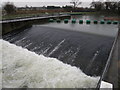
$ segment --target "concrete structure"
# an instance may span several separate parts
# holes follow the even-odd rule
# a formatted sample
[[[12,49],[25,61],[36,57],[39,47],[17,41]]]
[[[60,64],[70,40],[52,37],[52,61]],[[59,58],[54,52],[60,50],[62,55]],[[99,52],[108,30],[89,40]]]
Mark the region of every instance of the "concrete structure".
[[[120,50],[119,51],[120,47],[120,24],[118,27],[119,29],[117,38],[116,43],[114,47],[114,48],[111,58],[110,66],[108,67],[110,67],[107,72],[106,77],[105,75],[104,80],[112,84],[113,84],[113,88],[120,88],[120,77],[119,79],[120,75],[120,71],[119,73],[120,67],[119,63],[120,65],[120,54],[119,56]]]
[[[48,21],[50,18],[55,19],[59,19],[57,18],[62,19],[69,18],[72,16],[65,15],[62,15],[58,16],[54,16],[40,17],[27,18],[23,19],[18,19],[12,20],[0,21],[0,24],[2,24],[2,35],[3,35],[14,30],[22,29],[25,30],[23,29],[28,28],[32,26],[32,24],[41,23],[48,22]]]

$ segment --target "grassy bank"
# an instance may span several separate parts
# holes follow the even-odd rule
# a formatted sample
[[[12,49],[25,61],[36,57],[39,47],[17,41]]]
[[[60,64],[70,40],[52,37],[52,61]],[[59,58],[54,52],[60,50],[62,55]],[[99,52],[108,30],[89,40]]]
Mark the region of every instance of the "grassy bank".
[[[42,16],[44,14],[41,13],[37,13],[39,14],[13,14],[2,16],[2,20],[7,20],[5,19],[9,20],[7,19],[13,19],[24,18],[33,17]]]
[[[83,15],[92,14],[96,14],[96,12],[60,12],[62,13],[58,12],[53,12],[45,13],[47,12],[42,13],[38,12],[40,13],[34,13],[32,12],[26,13],[26,10],[23,14],[23,11],[22,13],[18,13],[7,15],[2,16],[2,20],[16,19],[21,18],[34,17],[40,16],[51,15],[62,14],[60,13],[67,15],[65,14],[72,15],[72,14],[75,15],[73,14],[78,15]]]
[[[61,10],[55,9],[53,10],[19,10],[12,14],[7,15],[3,15],[2,18],[2,20],[9,19],[23,18],[32,17],[42,16],[45,15],[43,16],[47,15],[51,15],[55,13],[64,12],[64,11],[60,9]]]
[[[42,12],[38,11],[40,12],[36,12],[30,11],[32,12],[28,11],[30,12],[26,11],[22,12],[24,11],[20,12],[18,12],[14,14],[9,15],[5,15],[1,17],[3,18],[0,20],[5,20],[14,19],[25,18],[32,17],[45,16],[50,15],[48,16],[61,14],[66,15],[66,14],[69,15],[103,15],[109,17],[109,16],[120,17],[118,14],[113,13],[109,12],[111,13],[105,12],[61,12],[63,11],[59,12],[52,11],[50,12],[51,11],[47,12]]]

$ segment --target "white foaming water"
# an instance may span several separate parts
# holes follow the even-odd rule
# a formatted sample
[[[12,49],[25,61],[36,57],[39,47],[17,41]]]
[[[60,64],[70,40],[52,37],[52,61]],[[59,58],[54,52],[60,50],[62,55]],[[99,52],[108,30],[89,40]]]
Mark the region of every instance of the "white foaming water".
[[[33,88],[92,88],[96,87],[97,83],[98,83],[99,77],[91,77],[84,74],[81,70],[76,67],[70,66],[72,65],[65,64],[55,58],[51,58],[43,56],[44,55],[39,55],[35,53],[22,48],[3,40],[0,40],[0,45],[3,44],[3,46],[1,50],[2,52],[2,62],[3,68],[1,72],[1,68],[0,71],[3,75],[3,88],[20,88],[24,87]],[[0,53],[1,55],[1,52]]]

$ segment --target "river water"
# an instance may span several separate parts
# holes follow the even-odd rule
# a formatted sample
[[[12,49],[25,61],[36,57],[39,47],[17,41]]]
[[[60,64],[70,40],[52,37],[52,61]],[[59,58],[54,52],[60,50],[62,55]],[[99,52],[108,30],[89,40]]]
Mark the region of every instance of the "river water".
[[[62,87],[60,88],[67,87],[73,87],[82,88],[96,87],[95,83],[94,82],[95,78],[98,82],[98,77],[95,76],[101,76],[107,61],[108,57],[118,29],[117,30],[117,25],[111,25],[105,24],[103,25],[90,23],[92,24],[84,24],[86,23],[80,24],[78,23],[80,19],[87,20],[99,20],[103,19],[103,16],[73,16],[71,17],[77,19],[77,22],[73,25],[70,20],[68,24],[66,24],[62,21],[61,23],[55,23],[57,22],[42,24],[34,25],[30,28],[23,31],[16,31],[3,36],[4,42],[9,51],[7,54],[7,48],[4,55],[9,56],[13,59],[16,57],[12,57],[13,55],[17,57],[15,62],[9,64],[12,66],[13,64],[13,68],[9,66],[8,60],[11,60],[7,58],[4,58],[6,61],[3,65],[5,64],[8,68],[12,69],[10,73],[6,71],[10,71],[6,69],[5,78],[9,78],[9,74],[15,72],[13,71],[18,69],[16,68],[15,70],[14,64],[15,63],[21,63],[20,60],[23,60],[27,63],[33,63],[33,65],[28,68],[32,68],[29,71],[30,74],[34,73],[32,77],[34,82],[28,84],[29,80],[26,79],[13,82],[16,79],[7,79],[10,81],[5,81],[3,84],[5,83],[4,87],[9,87],[14,86],[15,82],[17,82],[18,87],[24,87],[22,86],[33,87]],[[63,76],[65,76],[65,71],[63,70],[67,70],[70,72],[66,74],[71,76],[66,77],[64,77],[66,84],[64,85],[59,83],[64,82],[57,79],[63,78]],[[17,46],[22,46],[24,48],[28,49],[28,50],[36,53],[37,57],[33,58],[35,56],[32,54],[28,54],[31,52],[25,51],[22,48],[19,52],[19,48]],[[46,71],[48,70],[48,72],[34,72],[33,73],[34,67],[36,71],[41,68],[42,69]],[[85,79],[84,76],[89,78],[90,75],[92,79],[93,76],[94,78],[90,81]],[[42,66],[39,65],[39,63],[42,63],[42,60],[46,60]],[[46,77],[40,81],[36,81],[37,79],[42,78],[44,77],[42,76]],[[49,59],[52,58],[52,62],[49,66]],[[87,83],[88,82],[93,82],[92,86]],[[36,80],[34,75],[36,75],[40,76],[42,77],[37,77]],[[59,70],[54,69],[55,67],[58,68],[63,68]],[[13,76],[15,77],[18,73],[16,72]],[[7,85],[10,84],[8,82],[12,82],[11,86]],[[9,43],[15,44],[16,46],[13,46]],[[31,80],[29,76],[27,73],[27,77]],[[73,83],[69,84],[71,79]],[[86,76],[81,73],[83,73],[89,76],[87,76]],[[48,79],[48,82],[44,81]],[[6,42],[7,41],[11,42],[10,43]],[[74,67],[75,71],[72,69]],[[49,75],[53,75],[54,76],[49,76]],[[53,77],[56,78],[56,79],[53,79]],[[23,59],[23,57],[27,57],[25,58]],[[78,77],[74,75],[78,75]],[[44,75],[48,75],[48,77],[46,76]],[[22,75],[19,79],[21,79]],[[82,79],[82,81],[80,80],[78,79]],[[80,74],[75,73],[77,72]],[[11,74],[10,77],[12,78]],[[63,64],[58,64],[61,63]],[[22,69],[23,71],[23,66]],[[60,73],[55,73],[58,72]]]

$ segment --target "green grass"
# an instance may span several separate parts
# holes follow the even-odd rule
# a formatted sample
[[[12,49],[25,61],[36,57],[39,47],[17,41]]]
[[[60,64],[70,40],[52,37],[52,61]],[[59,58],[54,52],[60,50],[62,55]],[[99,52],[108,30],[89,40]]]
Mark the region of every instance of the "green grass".
[[[14,14],[2,16],[2,18],[0,18],[0,20],[4,20],[13,19],[20,18],[33,17],[37,16],[44,15],[44,13],[39,13],[37,14]],[[63,14],[79,14],[77,15],[82,14],[80,15],[89,14],[96,14],[96,12],[63,12]],[[51,14],[55,14],[53,13],[48,13]]]
[[[15,14],[2,16],[2,20],[11,19],[21,18],[32,17],[43,15],[44,14],[39,13],[41,14],[16,14],[18,15]]]
[[[33,17],[37,16],[44,15],[44,13],[38,13],[36,14],[15,14],[2,16],[2,19],[0,17],[0,20],[5,20],[12,19],[20,18]],[[73,14],[78,15],[89,15],[100,14],[100,12],[65,12],[61,13],[66,15],[67,14],[68,15],[72,14],[75,15]],[[49,15],[53,14],[55,13],[49,13]]]

